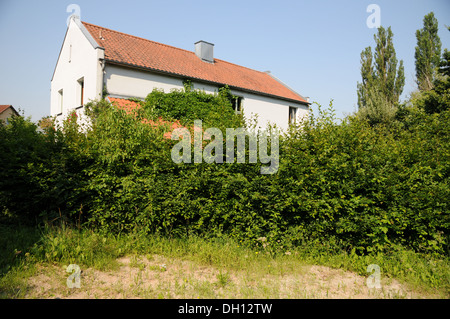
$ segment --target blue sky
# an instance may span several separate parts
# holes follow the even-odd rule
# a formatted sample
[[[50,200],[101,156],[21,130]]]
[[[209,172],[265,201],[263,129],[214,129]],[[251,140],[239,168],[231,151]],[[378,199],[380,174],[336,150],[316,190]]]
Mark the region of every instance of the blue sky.
[[[404,60],[406,83],[402,100],[415,88],[414,49],[416,45],[415,30],[422,28],[424,15],[433,11],[439,22],[442,47],[450,49],[450,33],[443,25],[450,25],[450,0],[405,0],[385,1],[377,0],[295,1],[233,0],[229,1],[177,0],[152,1],[56,0],[33,1],[17,0],[0,0],[0,104],[10,104],[22,110],[35,121],[50,114],[50,82],[66,29],[66,21],[71,12],[65,12],[69,4],[76,4],[81,8],[81,20],[184,49],[193,51],[195,41],[204,40],[215,44],[214,53],[217,58],[261,71],[269,71],[299,93],[325,106],[333,99],[337,116],[341,118],[355,111],[357,102],[356,85],[360,78],[360,53],[367,46],[374,46],[373,36],[377,29],[367,27],[366,21],[371,13],[366,11],[368,5],[374,3],[380,7],[381,26],[392,27],[397,58]]]

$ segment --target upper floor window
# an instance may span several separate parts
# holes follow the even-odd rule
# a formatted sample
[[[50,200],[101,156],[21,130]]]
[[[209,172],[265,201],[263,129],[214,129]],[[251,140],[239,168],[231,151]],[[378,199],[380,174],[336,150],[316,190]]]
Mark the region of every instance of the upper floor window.
[[[236,114],[241,114],[242,112],[242,102],[243,98],[241,97],[236,97],[236,96],[231,99],[232,107]]]

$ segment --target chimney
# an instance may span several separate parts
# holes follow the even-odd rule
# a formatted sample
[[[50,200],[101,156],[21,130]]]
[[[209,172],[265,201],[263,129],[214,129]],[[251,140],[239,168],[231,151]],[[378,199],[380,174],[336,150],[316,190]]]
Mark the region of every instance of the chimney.
[[[214,44],[206,42],[207,41],[199,41],[195,43],[195,54],[203,61],[211,63],[214,63],[214,59],[213,50]]]

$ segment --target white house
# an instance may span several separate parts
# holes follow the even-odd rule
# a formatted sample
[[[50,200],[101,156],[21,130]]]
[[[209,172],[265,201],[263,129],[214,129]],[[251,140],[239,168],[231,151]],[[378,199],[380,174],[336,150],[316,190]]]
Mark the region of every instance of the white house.
[[[4,121],[7,125],[9,123],[8,119],[13,116],[20,116],[19,114],[12,105],[0,105],[0,121]]]
[[[222,86],[228,85],[232,94],[238,97],[233,106],[236,112],[242,112],[247,119],[256,114],[258,118],[258,125],[263,127],[269,122],[287,130],[290,122],[297,120],[308,113],[309,99],[305,98],[288,87],[269,73],[257,71],[221,60],[215,58],[213,53],[214,45],[204,41],[196,42],[192,52],[79,21],[79,17],[73,16],[70,20],[51,82],[51,115],[56,117],[58,121],[74,110],[83,118],[83,105],[91,100],[99,100],[105,91],[112,98],[126,99],[131,97],[144,99],[154,88],[163,89],[166,93],[173,89],[183,89],[183,80],[190,80],[194,88],[213,94]]]

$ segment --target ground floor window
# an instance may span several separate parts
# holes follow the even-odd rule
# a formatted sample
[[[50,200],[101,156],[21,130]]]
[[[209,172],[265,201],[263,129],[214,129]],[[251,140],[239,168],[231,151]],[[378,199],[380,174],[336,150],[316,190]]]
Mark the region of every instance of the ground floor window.
[[[297,108],[293,107],[289,107],[289,124],[294,124],[296,122],[297,112]]]
[[[241,97],[233,97],[231,100],[233,110],[234,110],[236,114],[241,114],[242,112],[242,102],[243,98]]]
[[[79,96],[77,106],[83,106],[84,104],[84,77],[78,80],[78,92]]]
[[[58,104],[59,110],[58,108],[58,113],[61,114],[63,113],[63,89],[62,89],[58,91],[58,99],[59,99]]]

